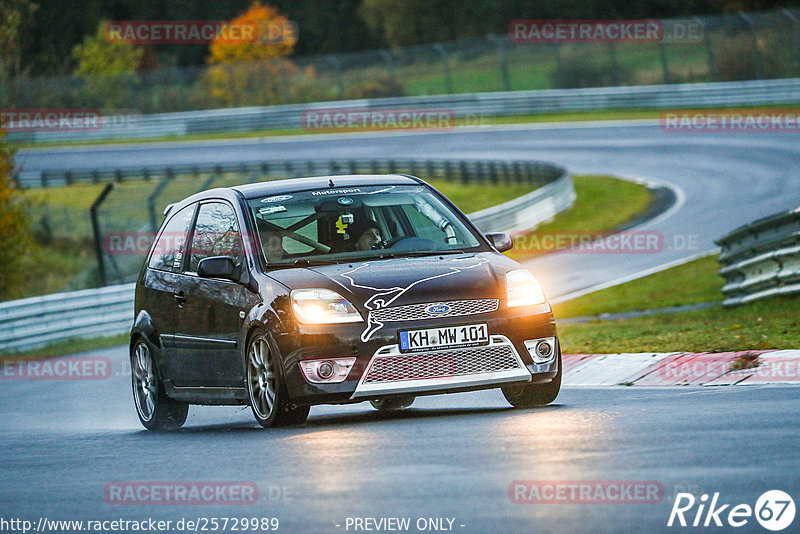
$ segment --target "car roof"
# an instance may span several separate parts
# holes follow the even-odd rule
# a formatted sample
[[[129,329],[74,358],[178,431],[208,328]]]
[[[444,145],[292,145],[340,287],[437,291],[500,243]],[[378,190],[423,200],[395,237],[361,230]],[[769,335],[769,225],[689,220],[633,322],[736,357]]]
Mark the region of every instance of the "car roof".
[[[213,198],[223,198],[234,202],[237,196],[242,196],[247,199],[307,190],[355,187],[359,186],[386,185],[417,185],[425,182],[411,175],[393,174],[387,175],[338,175],[285,179],[247,184],[230,187],[216,188],[199,192],[167,206],[164,211],[165,216],[176,208],[182,208],[187,205],[195,202]]]
[[[386,175],[338,175],[298,178],[261,182],[237,186],[230,188],[240,193],[247,199],[270,195],[306,190],[340,188],[376,185],[416,185],[423,182],[419,179],[410,175],[394,174]]]

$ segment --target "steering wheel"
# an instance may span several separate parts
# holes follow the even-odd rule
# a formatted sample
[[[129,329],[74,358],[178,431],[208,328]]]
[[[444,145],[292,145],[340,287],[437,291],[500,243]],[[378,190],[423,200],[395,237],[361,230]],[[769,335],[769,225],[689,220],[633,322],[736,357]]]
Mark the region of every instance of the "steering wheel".
[[[435,249],[436,243],[430,239],[413,236],[399,236],[389,240],[386,244],[386,248],[391,249],[410,250],[430,250]]]

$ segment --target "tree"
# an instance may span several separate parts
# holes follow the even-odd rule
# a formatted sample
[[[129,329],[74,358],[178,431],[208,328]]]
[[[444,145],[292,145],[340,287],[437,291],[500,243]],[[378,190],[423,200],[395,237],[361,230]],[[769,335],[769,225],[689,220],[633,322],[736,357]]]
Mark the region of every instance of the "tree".
[[[211,43],[208,61],[211,66],[207,73],[211,96],[227,106],[262,104],[273,104],[282,100],[284,78],[298,70],[293,63],[283,58],[290,55],[293,51],[296,38],[289,20],[274,8],[255,1],[245,13],[229,22],[232,27],[257,27],[253,40],[224,40],[220,35]]]
[[[110,42],[105,37],[105,22],[100,22],[95,34],[84,38],[84,41],[73,48],[72,54],[77,63],[74,73],[77,77],[82,77],[86,86],[84,92],[91,100],[84,105],[110,108],[131,106],[131,96],[130,91],[138,82],[137,70],[145,50],[125,42]]]
[[[12,179],[13,165],[13,153],[5,142],[5,132],[0,129],[0,266],[0,301],[14,298],[23,292],[22,284],[25,278],[26,270],[25,257],[37,246],[29,229],[30,221],[22,201],[13,185]]]
[[[135,72],[144,54],[144,50],[126,42],[111,42],[105,38],[105,22],[101,22],[95,34],[85,37],[82,43],[75,46],[72,53],[73,57],[78,63],[74,72],[76,76],[99,75],[111,75]]]
[[[19,74],[22,68],[22,47],[21,37],[24,33],[24,29],[30,24],[33,14],[38,6],[27,0],[3,0],[0,4],[0,83],[6,82]]]

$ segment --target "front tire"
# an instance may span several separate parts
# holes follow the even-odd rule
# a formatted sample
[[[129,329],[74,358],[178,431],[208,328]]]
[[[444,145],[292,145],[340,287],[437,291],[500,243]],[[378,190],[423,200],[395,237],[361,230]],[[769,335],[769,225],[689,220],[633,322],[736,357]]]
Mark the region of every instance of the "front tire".
[[[131,352],[132,385],[134,401],[139,419],[143,426],[149,430],[163,430],[179,428],[186,422],[189,407],[189,403],[174,400],[167,396],[157,370],[155,362],[150,349],[146,342],[140,338],[135,344]]]
[[[248,344],[247,353],[247,384],[248,396],[254,417],[261,426],[266,428],[294,424],[300,424],[306,420],[310,409],[310,406],[296,407],[291,405],[284,383],[280,362],[276,355],[270,348],[265,332],[259,329],[252,336]]]
[[[552,381],[544,384],[527,384],[503,387],[502,392],[506,399],[513,407],[522,409],[545,406],[553,402],[557,397],[560,391],[562,374],[562,362],[560,352],[557,359],[558,371]]]

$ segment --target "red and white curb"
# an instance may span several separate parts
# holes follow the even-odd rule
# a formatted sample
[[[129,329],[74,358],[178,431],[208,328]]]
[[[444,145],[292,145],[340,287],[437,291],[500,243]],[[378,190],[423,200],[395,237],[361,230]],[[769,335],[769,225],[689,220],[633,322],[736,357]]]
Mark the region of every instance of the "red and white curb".
[[[756,350],[750,351],[707,353],[687,353],[683,352],[663,353],[581,354],[563,355],[563,384],[569,386],[600,386],[621,385],[666,386],[694,385],[699,386],[732,385],[793,384],[800,385],[800,350]]]

